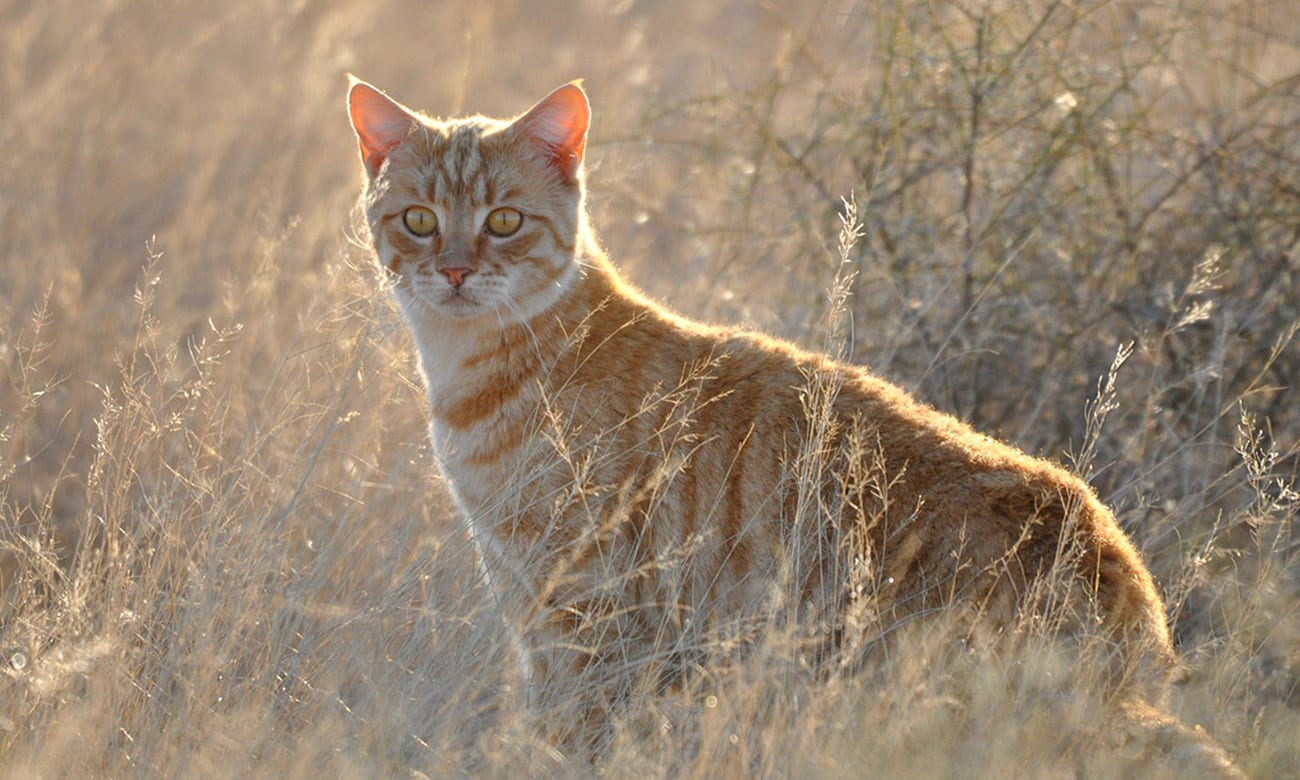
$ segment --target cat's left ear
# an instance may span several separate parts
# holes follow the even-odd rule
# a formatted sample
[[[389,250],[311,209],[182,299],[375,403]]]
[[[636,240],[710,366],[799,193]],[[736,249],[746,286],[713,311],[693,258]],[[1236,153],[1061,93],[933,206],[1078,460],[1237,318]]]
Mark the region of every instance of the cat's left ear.
[[[511,125],[539,147],[567,183],[577,182],[584,155],[586,138],[590,120],[590,108],[586,95],[577,81],[558,87]]]
[[[351,84],[348,96],[349,112],[352,126],[358,137],[363,164],[369,177],[374,178],[392,150],[406,138],[418,121],[413,113],[371,85],[351,76]]]

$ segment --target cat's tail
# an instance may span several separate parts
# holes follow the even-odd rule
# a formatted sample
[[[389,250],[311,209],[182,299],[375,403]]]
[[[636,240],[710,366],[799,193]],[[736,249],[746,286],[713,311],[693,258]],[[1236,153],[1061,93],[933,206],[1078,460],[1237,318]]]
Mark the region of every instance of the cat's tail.
[[[1199,726],[1189,727],[1170,714],[1143,701],[1135,699],[1121,704],[1109,730],[1116,754],[1123,757],[1125,767],[1136,771],[1132,776],[1182,778],[1214,778],[1218,780],[1245,780],[1246,776],[1235,764],[1225,750]]]

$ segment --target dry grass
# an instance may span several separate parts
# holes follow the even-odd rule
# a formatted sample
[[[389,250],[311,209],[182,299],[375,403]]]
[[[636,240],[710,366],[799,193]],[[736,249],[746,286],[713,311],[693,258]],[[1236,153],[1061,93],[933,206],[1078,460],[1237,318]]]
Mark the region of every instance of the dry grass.
[[[1016,0],[962,3],[414,2],[36,3],[0,6],[0,182],[0,651],[0,775],[7,777],[569,773],[518,707],[507,638],[490,613],[466,540],[433,473],[410,346],[362,251],[347,239],[360,174],[342,103],[349,69],[434,112],[515,113],[555,85],[582,75],[597,107],[588,171],[595,217],[614,256],[640,285],[684,311],[841,349],[983,429],[1085,470],[1144,550],[1165,592],[1189,673],[1171,705],[1185,722],[1204,725],[1255,777],[1294,777],[1300,764],[1300,556],[1295,527],[1300,438],[1300,23],[1286,0],[1062,3]],[[810,686],[776,636],[744,664],[702,673],[695,690],[645,699],[610,729],[609,771],[653,775],[1032,776],[1121,773],[1123,756],[1076,756],[1096,730],[1089,666],[1032,637],[1017,659],[973,655],[938,626],[889,647],[859,675]],[[835,249],[840,197],[854,191],[864,225],[846,274]]]

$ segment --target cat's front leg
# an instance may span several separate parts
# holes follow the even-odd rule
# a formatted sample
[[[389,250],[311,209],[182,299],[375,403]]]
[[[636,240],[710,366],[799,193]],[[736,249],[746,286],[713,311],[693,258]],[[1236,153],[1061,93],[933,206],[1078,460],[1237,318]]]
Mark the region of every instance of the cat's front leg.
[[[628,654],[619,650],[629,642],[623,626],[614,625],[610,618],[573,603],[552,604],[540,610],[520,629],[522,666],[525,674],[529,706],[540,733],[575,761],[596,760],[613,733],[614,720],[637,676],[629,666]]]

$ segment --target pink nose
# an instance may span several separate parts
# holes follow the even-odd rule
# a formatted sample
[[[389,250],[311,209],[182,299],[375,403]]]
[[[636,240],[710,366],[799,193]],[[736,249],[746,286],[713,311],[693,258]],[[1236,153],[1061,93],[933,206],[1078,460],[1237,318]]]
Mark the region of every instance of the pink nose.
[[[447,277],[451,285],[458,288],[463,285],[465,278],[470,274],[472,269],[466,268],[456,268],[454,267],[441,269],[443,274]]]

